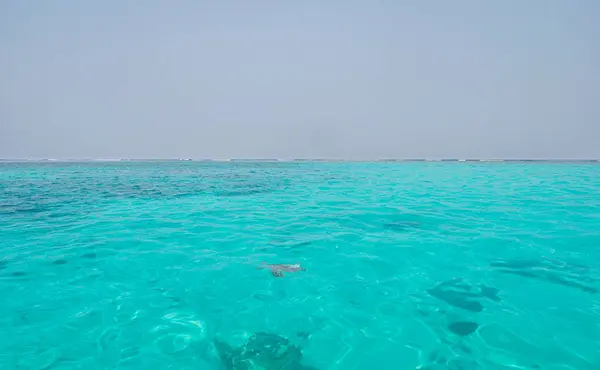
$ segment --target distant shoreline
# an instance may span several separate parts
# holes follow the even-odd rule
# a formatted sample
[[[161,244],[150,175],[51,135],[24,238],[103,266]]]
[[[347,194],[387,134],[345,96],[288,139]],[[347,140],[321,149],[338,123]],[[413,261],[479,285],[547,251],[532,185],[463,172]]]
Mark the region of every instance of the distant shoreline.
[[[487,163],[491,162],[502,163],[600,163],[600,159],[427,159],[423,158],[407,159],[330,159],[326,158],[320,159],[248,159],[241,158],[223,159],[162,159],[158,158],[152,159],[26,159],[0,158],[0,163],[130,163],[143,162],[147,163],[152,162],[189,162],[212,163],[384,163],[388,162],[403,163],[426,162],[447,162],[470,163]]]

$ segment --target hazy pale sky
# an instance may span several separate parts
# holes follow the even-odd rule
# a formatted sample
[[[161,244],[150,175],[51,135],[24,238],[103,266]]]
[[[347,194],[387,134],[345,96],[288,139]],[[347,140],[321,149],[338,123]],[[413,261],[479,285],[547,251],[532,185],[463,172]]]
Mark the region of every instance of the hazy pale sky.
[[[58,158],[185,157],[199,158],[260,157],[412,158],[417,157],[600,158],[600,0],[491,0],[277,1],[39,0],[0,0],[0,157]]]

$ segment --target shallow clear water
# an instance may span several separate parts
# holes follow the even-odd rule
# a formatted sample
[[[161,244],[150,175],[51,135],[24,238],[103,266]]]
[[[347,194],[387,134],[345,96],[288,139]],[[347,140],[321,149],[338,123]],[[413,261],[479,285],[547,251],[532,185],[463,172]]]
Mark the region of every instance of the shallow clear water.
[[[352,163],[176,163],[0,164],[0,369],[247,369],[249,365],[271,369],[600,369],[600,166],[592,164]],[[275,277],[266,269],[256,269],[262,263],[300,263],[306,270]]]

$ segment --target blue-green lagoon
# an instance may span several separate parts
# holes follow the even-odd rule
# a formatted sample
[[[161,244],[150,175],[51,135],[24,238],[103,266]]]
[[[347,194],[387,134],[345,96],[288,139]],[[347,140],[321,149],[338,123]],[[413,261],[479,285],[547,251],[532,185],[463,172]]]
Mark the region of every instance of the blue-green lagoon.
[[[535,163],[314,163],[119,162],[115,163],[0,163],[0,369],[221,369],[330,370],[501,369],[600,370],[600,164]],[[300,264],[305,270],[275,276],[261,263]]]

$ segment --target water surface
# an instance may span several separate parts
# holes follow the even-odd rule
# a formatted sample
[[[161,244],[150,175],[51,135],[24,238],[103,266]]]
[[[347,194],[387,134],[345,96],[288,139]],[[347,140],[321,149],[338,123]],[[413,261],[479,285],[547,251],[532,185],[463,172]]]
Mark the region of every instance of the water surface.
[[[270,369],[531,369],[600,369],[600,164],[507,163],[139,163],[0,163],[0,369],[245,369],[251,364]],[[306,270],[276,278],[266,269],[255,269],[263,263],[300,263]]]

